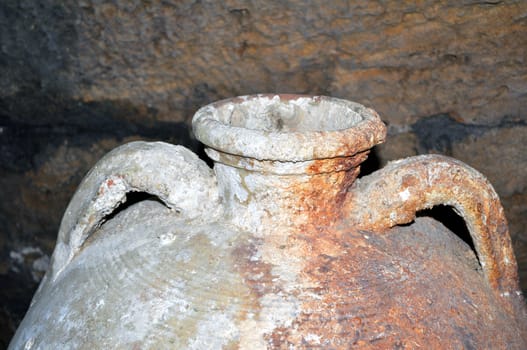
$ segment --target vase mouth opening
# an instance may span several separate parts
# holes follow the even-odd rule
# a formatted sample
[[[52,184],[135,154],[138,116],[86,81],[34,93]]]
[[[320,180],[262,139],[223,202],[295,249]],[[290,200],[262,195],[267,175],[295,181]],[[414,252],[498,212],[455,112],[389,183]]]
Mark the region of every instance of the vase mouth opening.
[[[196,112],[193,119],[193,129],[197,139],[214,150],[235,155],[262,160],[291,162],[350,156],[369,149],[375,145],[384,141],[386,129],[376,112],[358,103],[336,98],[323,96],[259,94],[257,95],[241,96],[219,101],[203,107]]]

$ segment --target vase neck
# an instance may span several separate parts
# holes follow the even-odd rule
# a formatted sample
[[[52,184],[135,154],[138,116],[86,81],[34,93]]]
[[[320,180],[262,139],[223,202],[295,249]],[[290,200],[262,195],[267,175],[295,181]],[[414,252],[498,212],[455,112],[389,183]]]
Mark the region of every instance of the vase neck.
[[[343,157],[339,159],[325,159],[305,162],[286,164],[288,162],[265,162],[239,157],[233,162],[232,156],[215,151],[208,150],[208,154],[216,161],[214,167],[224,208],[224,218],[233,225],[261,236],[272,234],[282,234],[290,230],[306,229],[310,227],[326,227],[341,217],[341,205],[349,188],[359,173],[359,165],[367,156],[367,151],[350,157]]]
[[[341,206],[351,185],[359,172],[359,164],[364,161],[371,147],[382,142],[386,134],[386,128],[375,111],[354,102],[325,96],[281,95],[263,95],[242,96],[216,102],[198,109],[192,121],[195,137],[207,146],[207,154],[216,162],[215,169],[224,206],[226,220],[239,227],[258,234],[270,234],[291,228],[297,230],[307,226],[327,226],[341,217]]]

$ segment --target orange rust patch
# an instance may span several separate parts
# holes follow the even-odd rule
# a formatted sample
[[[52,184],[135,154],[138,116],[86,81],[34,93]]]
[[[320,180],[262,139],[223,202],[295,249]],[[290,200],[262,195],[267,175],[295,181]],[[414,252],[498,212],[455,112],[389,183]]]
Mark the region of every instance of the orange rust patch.
[[[308,221],[303,227],[303,231],[308,232],[313,232],[312,228],[329,226],[341,217],[343,203],[346,197],[348,189],[354,182],[360,171],[359,164],[363,162],[367,157],[369,151],[357,154],[352,157],[346,157],[329,159],[315,160],[311,166],[307,169],[306,173],[311,175],[309,181],[300,184],[290,190],[297,194],[297,207],[299,208],[309,216]]]
[[[519,290],[516,263],[507,229],[507,222],[497,195],[492,187],[482,175],[463,163],[447,157],[436,155],[427,155],[408,158],[388,165],[373,176],[366,177],[352,188],[346,201],[347,221],[349,225],[379,232],[395,225],[409,223],[414,219],[417,211],[436,205],[446,204],[452,206],[461,214],[467,225],[488,283],[498,299],[504,301],[504,306],[512,312],[517,308],[515,293]],[[411,189],[408,196],[400,196],[403,187]],[[510,298],[503,298],[502,294],[513,296]]]
[[[291,329],[284,327],[279,327],[274,330],[273,333],[264,335],[264,338],[269,345],[271,349],[290,349],[292,345],[294,349],[294,344],[289,341],[291,334]]]
[[[479,272],[466,268],[469,262],[460,260],[466,247],[452,236],[445,235],[444,228],[430,219],[426,220],[421,219],[420,224],[402,228],[396,228],[382,235],[364,231],[329,229],[319,231],[317,236],[297,234],[298,239],[303,239],[311,245],[310,255],[304,256],[305,266],[302,272],[303,279],[309,287],[297,296],[302,304],[302,311],[288,329],[278,328],[265,336],[272,348],[286,348],[286,344],[292,344],[301,349],[324,348],[340,349],[357,348],[364,349],[445,348],[497,348],[506,343],[514,347],[521,343],[516,326],[506,317],[506,312],[487,290],[484,280]],[[480,314],[493,315],[494,319],[490,320]]]
[[[419,179],[412,175],[404,175],[402,178],[402,180],[401,184],[403,188],[416,186],[419,182]]]

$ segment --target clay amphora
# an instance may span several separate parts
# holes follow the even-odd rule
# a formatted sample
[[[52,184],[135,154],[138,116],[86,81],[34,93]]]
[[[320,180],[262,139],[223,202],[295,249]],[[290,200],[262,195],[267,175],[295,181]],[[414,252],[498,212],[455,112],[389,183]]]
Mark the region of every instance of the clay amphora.
[[[228,99],[204,107],[196,113],[193,122],[195,136],[207,146],[206,152],[215,163],[213,170],[186,148],[162,143],[135,142],[119,147],[103,158],[85,177],[64,215],[50,267],[9,349],[433,349],[527,349],[526,315],[506,220],[496,192],[481,174],[457,160],[437,155],[418,156],[393,162],[381,170],[355,180],[370,148],[385,139],[385,126],[374,111],[349,101],[321,96],[258,95]],[[466,221],[476,252],[436,220],[416,216],[416,212],[438,205],[450,205]],[[131,200],[136,191],[144,200]]]

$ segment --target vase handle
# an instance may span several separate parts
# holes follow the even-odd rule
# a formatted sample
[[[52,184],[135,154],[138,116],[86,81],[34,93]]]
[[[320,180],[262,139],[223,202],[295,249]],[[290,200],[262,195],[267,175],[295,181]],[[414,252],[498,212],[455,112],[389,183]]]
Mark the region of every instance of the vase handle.
[[[399,224],[409,223],[414,220],[417,211],[439,205],[450,205],[465,221],[473,242],[486,279],[491,288],[502,298],[516,299],[521,295],[518,278],[517,265],[514,255],[505,215],[497,194],[486,178],[474,169],[459,161],[448,157],[437,155],[426,155],[407,158],[389,163],[386,167],[360,179],[351,187],[345,209],[352,223],[357,228],[381,231]]]
[[[140,141],[129,143],[114,149],[100,160],[83,179],[67,208],[61,223],[56,246],[53,256],[49,273],[51,280],[55,280],[57,276],[73,258],[87,239],[126,198],[127,192],[145,192],[158,197],[166,206],[185,219],[191,219],[202,216],[212,217],[219,207],[216,180],[211,169],[192,152],[184,147],[160,142],[145,142]]]

